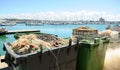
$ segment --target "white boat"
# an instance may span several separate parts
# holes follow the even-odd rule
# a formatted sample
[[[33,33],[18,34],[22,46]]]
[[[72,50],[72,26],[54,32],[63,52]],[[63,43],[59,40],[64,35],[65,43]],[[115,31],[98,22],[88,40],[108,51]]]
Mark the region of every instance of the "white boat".
[[[2,22],[1,24],[0,22],[0,26],[6,26],[15,25],[17,23],[13,22]]]

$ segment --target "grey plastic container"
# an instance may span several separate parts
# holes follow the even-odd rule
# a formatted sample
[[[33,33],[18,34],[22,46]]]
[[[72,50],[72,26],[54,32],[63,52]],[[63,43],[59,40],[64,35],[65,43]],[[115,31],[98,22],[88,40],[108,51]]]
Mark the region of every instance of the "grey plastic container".
[[[76,65],[77,51],[78,44],[71,45],[69,42],[69,46],[55,48],[51,50],[40,52],[27,54],[25,55],[18,55],[12,51],[7,44],[8,43],[4,43],[4,50],[6,51],[5,60],[5,61],[8,65],[10,69],[11,70],[74,70],[76,69]]]

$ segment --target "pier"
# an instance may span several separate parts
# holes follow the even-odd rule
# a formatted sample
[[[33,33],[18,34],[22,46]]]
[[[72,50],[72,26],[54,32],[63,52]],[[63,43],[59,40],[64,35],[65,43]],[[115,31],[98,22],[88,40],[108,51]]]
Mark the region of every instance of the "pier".
[[[12,34],[17,33],[21,33],[34,32],[40,32],[40,30],[15,30],[13,31],[9,31],[4,33],[7,34]]]

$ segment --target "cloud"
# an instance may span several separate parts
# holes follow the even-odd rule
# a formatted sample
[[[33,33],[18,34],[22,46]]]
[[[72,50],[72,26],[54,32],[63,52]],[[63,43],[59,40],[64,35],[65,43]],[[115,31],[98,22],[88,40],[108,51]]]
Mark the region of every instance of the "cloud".
[[[120,14],[114,15],[116,14],[112,14],[105,12],[90,11],[83,10],[81,11],[70,11],[58,12],[54,12],[50,11],[46,12],[32,13],[28,13],[14,14],[10,14],[0,15],[1,18],[11,18],[26,19],[32,19],[47,20],[96,20],[94,21],[99,20],[100,17],[102,17],[107,21],[119,21],[120,19]]]

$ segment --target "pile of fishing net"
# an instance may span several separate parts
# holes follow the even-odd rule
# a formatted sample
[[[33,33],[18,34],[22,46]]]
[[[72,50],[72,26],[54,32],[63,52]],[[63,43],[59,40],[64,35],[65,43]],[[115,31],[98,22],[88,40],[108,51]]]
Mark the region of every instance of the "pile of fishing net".
[[[56,47],[60,47],[65,46],[69,44],[69,39],[64,39],[55,37],[51,38],[50,36],[39,36],[35,34],[28,34],[30,35],[25,35],[21,36],[15,41],[12,43],[11,42],[11,47],[14,52],[21,55],[24,54],[35,52],[37,52],[41,50],[40,47],[41,49],[41,47],[45,49],[46,47],[46,49],[50,49]]]

